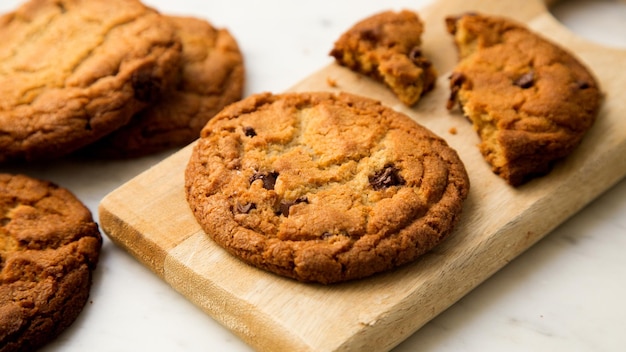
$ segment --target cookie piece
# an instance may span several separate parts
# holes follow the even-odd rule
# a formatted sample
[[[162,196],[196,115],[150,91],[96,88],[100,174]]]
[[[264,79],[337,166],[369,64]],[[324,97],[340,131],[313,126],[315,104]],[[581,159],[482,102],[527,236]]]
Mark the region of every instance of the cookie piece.
[[[345,93],[290,93],[280,95],[264,94],[254,95],[229,106],[209,121],[193,151],[186,169],[185,182],[187,200],[199,224],[212,239],[235,256],[259,268],[305,282],[332,283],[365,277],[411,262],[437,245],[451,232],[459,217],[469,186],[466,171],[456,152],[443,140],[408,117],[373,100]]]
[[[128,123],[133,115],[154,101],[176,81],[180,59],[181,44],[171,24],[155,11],[134,0],[30,0],[15,11],[0,17],[0,152],[0,162],[11,160],[32,160],[62,156],[94,141]]]
[[[601,94],[597,83],[591,72],[570,53],[531,31],[523,25],[506,18],[475,14],[467,14],[457,17],[446,18],[448,31],[453,35],[461,58],[450,77],[451,96],[448,102],[449,110],[459,104],[463,112],[471,121],[481,140],[479,149],[494,172],[513,186],[519,186],[536,177],[548,173],[555,162],[569,155],[580,143],[583,137],[595,121],[601,102]]]
[[[137,114],[130,123],[88,147],[85,154],[91,154],[110,157],[137,157],[171,148],[183,146],[198,138],[200,131],[207,121],[228,104],[241,99],[244,86],[244,67],[242,54],[234,37],[225,29],[214,28],[209,22],[197,18],[168,16],[167,18],[173,25],[182,42],[182,60],[179,84],[171,91],[166,93],[159,102]]]
[[[92,272],[97,264],[102,241],[97,225],[92,219],[90,211],[69,191],[51,183],[21,175],[0,174],[0,351],[32,351],[53,339],[71,324],[82,310],[88,298],[92,280]]]
[[[432,64],[422,53],[421,46],[421,38],[423,31],[423,25],[417,14],[411,11],[405,10],[398,12],[388,11],[377,14],[358,22],[338,39],[330,53],[340,65],[345,66],[356,72],[369,76],[385,84],[406,106],[412,106],[417,103],[422,96],[434,88],[437,77],[437,73]]]

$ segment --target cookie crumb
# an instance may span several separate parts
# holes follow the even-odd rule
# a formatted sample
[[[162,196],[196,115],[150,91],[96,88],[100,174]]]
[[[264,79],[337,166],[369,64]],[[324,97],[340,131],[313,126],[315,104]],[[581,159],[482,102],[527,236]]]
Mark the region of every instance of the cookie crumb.
[[[331,77],[327,77],[326,82],[328,86],[334,88],[338,87],[337,81]]]
[[[450,134],[455,135],[457,134],[457,128],[455,127],[451,127],[448,131]]]
[[[183,45],[174,28],[161,14],[138,1],[112,0],[73,1],[71,6],[61,9],[60,1],[26,1],[12,12],[3,15],[0,21],[0,36],[3,40],[2,53],[13,53],[9,56],[3,55],[0,81],[11,82],[13,94],[4,89],[0,106],[0,133],[2,140],[0,151],[0,163],[45,160],[66,156],[99,140],[129,123],[134,115],[152,105],[176,86],[179,66],[183,59],[181,52]],[[46,53],[40,60],[54,59],[54,65],[32,65],[33,53]],[[55,45],[54,40],[63,37],[67,45]],[[109,25],[123,22],[112,31]],[[73,70],[58,69],[61,67],[81,67]],[[143,27],[150,35],[140,35]],[[105,5],[109,10],[102,12]]]
[[[182,44],[182,55],[181,68],[177,77],[178,85],[169,89],[163,97],[135,115],[129,123],[80,151],[85,155],[112,158],[134,158],[184,146],[190,143],[198,137],[201,129],[209,119],[229,104],[241,99],[244,85],[244,69],[243,54],[239,48],[236,38],[225,28],[218,28],[208,21],[200,18],[182,16],[162,16],[165,21],[171,26]],[[245,136],[254,137],[254,130],[249,126]],[[151,92],[148,85],[146,96]]]

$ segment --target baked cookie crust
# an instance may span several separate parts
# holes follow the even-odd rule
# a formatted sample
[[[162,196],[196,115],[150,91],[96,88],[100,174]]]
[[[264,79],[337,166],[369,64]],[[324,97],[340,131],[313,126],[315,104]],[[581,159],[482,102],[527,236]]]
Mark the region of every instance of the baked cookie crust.
[[[185,173],[186,198],[198,222],[209,236],[233,255],[255,266],[274,273],[306,282],[332,283],[366,277],[413,261],[440,243],[452,230],[458,220],[469,189],[469,181],[465,168],[455,151],[442,139],[406,116],[373,100],[346,93],[313,93],[255,94],[227,107],[207,124],[194,148]]]
[[[579,144],[596,119],[602,99],[598,83],[591,73],[575,56],[530,30],[523,25],[506,18],[479,14],[466,14],[447,18],[447,29],[453,36],[461,59],[450,76],[451,95],[447,106],[451,110],[458,104],[473,125],[481,140],[479,147],[481,152],[493,171],[513,186],[519,186],[538,176],[547,174],[556,162],[568,156]]]
[[[228,104],[241,99],[243,93],[245,80],[244,59],[235,39],[227,29],[218,29],[205,20],[189,17],[166,16],[167,20],[173,25],[182,43],[182,58],[179,81],[174,89],[165,93],[158,102],[135,115],[130,123],[95,143],[87,147],[83,154],[111,157],[137,157],[188,144],[199,137],[200,131],[207,121]]]
[[[419,101],[421,97],[435,87],[437,72],[431,62],[423,54],[421,48],[421,37],[424,29],[423,24],[417,13],[407,10],[403,10],[399,12],[387,11],[373,15],[357,23],[343,34],[335,43],[330,55],[334,57],[337,63],[359,73],[369,76],[378,81],[384,83],[406,106],[413,106]]]
[[[65,155],[104,136],[129,122],[133,115],[154,101],[176,81],[179,66],[181,46],[172,26],[155,11],[134,0],[30,0],[14,11],[0,17],[0,145],[0,161],[45,159]]]
[[[0,173],[0,352],[32,351],[53,339],[71,324],[82,310],[88,298],[92,280],[92,273],[98,261],[102,240],[98,227],[87,208],[67,190],[49,182],[35,179],[26,176]]]

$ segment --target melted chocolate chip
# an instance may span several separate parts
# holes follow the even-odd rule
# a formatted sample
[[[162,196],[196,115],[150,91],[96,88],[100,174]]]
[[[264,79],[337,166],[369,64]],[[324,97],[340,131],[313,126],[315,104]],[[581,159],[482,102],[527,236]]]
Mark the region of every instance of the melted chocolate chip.
[[[249,137],[253,137],[257,135],[256,131],[251,127],[247,126],[243,128],[244,132],[245,135]]]
[[[362,39],[368,41],[375,42],[379,40],[380,34],[378,30],[370,29],[369,29],[362,31],[361,34]]]
[[[327,239],[335,235],[329,232],[325,232],[319,237],[322,239]]]
[[[582,90],[586,89],[590,87],[590,84],[588,82],[584,81],[580,80],[582,81],[577,81],[576,85],[577,85],[578,88]]]
[[[283,200],[281,200],[280,205],[280,213],[284,216],[289,216],[290,208],[292,206],[299,203],[308,203],[308,198],[305,196],[301,197],[300,197],[293,201]]]
[[[424,69],[429,67],[433,65],[432,64],[429,60],[422,56],[422,52],[420,48],[416,46],[412,49],[408,55],[409,59],[417,66]]]
[[[531,88],[534,84],[534,73],[535,72],[531,71],[524,74],[518,78],[513,82],[513,84],[523,89]]]
[[[152,102],[156,100],[160,95],[161,88],[160,86],[160,82],[154,79],[151,72],[147,70],[139,70],[132,75],[131,83],[134,90],[134,95],[136,99],[145,102]]]
[[[449,78],[451,85],[458,86],[460,86],[465,82],[466,78],[462,73],[458,72],[453,72]]]
[[[335,237],[340,236],[348,238],[351,236],[347,233],[342,232],[338,233],[334,233],[326,231],[320,235],[320,239],[325,240]]]
[[[457,72],[453,72],[449,78],[450,82],[450,95],[447,104],[447,110],[451,110],[456,102],[458,93],[461,88],[462,84],[466,81],[466,77],[461,73]]]
[[[371,185],[375,190],[379,190],[393,186],[397,186],[402,185],[406,182],[404,180],[399,174],[399,170],[392,165],[387,165],[383,170],[379,170],[373,175],[368,178]]]
[[[445,18],[446,30],[447,28],[448,33],[453,34],[455,34],[457,30],[457,23],[460,18],[460,16],[450,16]]]
[[[256,209],[256,204],[252,203],[240,204],[242,203],[237,202],[236,207],[237,211],[240,213],[244,214],[248,214],[251,210]]]
[[[258,172],[253,175],[250,179],[250,184],[257,180],[262,180],[263,184],[263,187],[268,190],[273,190],[275,185],[276,180],[279,175],[277,172]]]
[[[410,52],[408,56],[411,60],[415,60],[422,57],[422,53],[421,48],[416,46]]]

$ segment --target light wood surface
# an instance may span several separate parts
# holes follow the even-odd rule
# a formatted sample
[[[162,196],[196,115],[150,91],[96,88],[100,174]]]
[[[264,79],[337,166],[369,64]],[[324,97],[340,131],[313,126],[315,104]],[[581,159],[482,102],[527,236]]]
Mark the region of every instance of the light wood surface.
[[[190,300],[257,350],[276,351],[340,351],[389,350],[455,302],[600,194],[626,175],[626,126],[621,115],[626,109],[626,74],[621,68],[626,60],[626,52],[599,46],[575,36],[553,19],[541,1],[513,1],[445,0],[424,9],[416,9],[426,24],[423,52],[432,59],[440,73],[437,88],[412,109],[405,107],[383,86],[333,64],[314,73],[293,87],[293,91],[342,90],[372,97],[408,115],[446,139],[459,153],[468,170],[472,184],[461,220],[451,238],[418,262],[389,273],[358,281],[330,286],[302,284],[251,268],[232,257],[208,239],[194,219],[184,198],[184,171],[192,146],[187,147],[113,191],[101,201],[99,211],[100,225],[108,236]],[[505,15],[527,23],[530,27],[572,51],[595,73],[606,96],[598,120],[579,148],[548,175],[515,189],[493,174],[477,149],[478,138],[467,120],[457,112],[450,113],[444,108],[448,95],[448,76],[457,59],[451,36],[445,32],[444,17],[466,11],[476,11]],[[338,84],[335,88],[328,84],[329,78]],[[450,128],[456,128],[457,134],[450,134]]]

